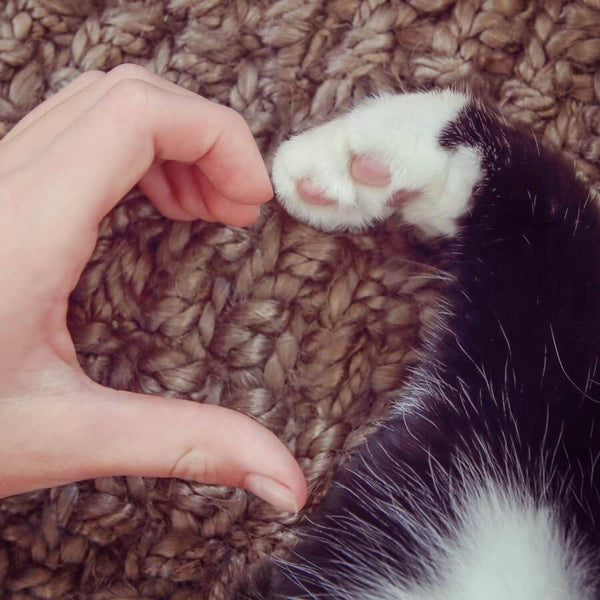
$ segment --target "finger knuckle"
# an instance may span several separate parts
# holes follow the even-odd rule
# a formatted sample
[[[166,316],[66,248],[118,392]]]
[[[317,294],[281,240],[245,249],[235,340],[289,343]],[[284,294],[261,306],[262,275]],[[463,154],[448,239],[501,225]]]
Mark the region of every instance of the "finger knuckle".
[[[74,81],[80,84],[90,84],[96,81],[105,76],[105,73],[98,70],[91,70],[83,73],[76,77]]]
[[[117,110],[122,112],[129,117],[139,116],[144,113],[149,101],[149,88],[143,81],[136,79],[125,79],[117,82],[110,88],[106,95],[106,101]]]
[[[248,128],[247,122],[243,116],[240,113],[233,109],[225,106],[226,114],[232,126],[238,128]]]
[[[116,82],[129,79],[147,79],[150,74],[148,70],[139,65],[131,63],[124,63],[117,66],[111,70],[108,74],[109,77]]]
[[[215,458],[209,451],[203,450],[196,446],[194,446],[184,451],[181,455],[175,462],[168,476],[170,476],[192,481],[197,481],[209,483],[213,483],[218,480],[218,470],[216,466]]]

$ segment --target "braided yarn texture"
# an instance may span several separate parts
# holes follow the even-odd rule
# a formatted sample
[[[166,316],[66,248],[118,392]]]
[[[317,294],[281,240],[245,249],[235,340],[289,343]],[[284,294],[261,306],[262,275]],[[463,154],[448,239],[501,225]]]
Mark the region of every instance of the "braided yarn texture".
[[[172,223],[163,218],[135,191],[104,219],[94,254],[72,298],[68,321],[83,367],[93,380],[116,388],[219,404],[245,412],[275,432],[295,454],[307,477],[312,497],[301,517],[283,514],[241,491],[176,480],[114,477],[81,482],[0,501],[0,596],[15,599],[228,599],[237,580],[267,554],[284,554],[295,540],[296,527],[327,490],[333,472],[388,410],[410,366],[416,360],[423,327],[432,316],[439,272],[426,254],[393,222],[365,234],[323,234],[290,219],[275,205],[266,207],[257,225],[244,230],[203,223]],[[126,61],[142,64],[171,81],[238,110],[248,121],[266,158],[286,135],[338,114],[368,94],[467,83],[492,97],[508,117],[532,127],[538,136],[564,151],[594,188],[600,187],[600,2],[596,0],[330,0],[227,1],[223,0],[4,0],[0,4],[0,136],[28,110],[88,69],[106,70]]]

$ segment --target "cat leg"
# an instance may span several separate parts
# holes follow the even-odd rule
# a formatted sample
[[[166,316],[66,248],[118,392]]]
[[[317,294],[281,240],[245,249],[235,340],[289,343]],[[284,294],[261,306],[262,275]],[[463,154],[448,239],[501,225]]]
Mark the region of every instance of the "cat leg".
[[[272,171],[279,200],[290,213],[313,225],[329,229],[366,227],[397,210],[404,220],[429,235],[444,236],[448,277],[443,308],[424,347],[425,358],[403,389],[399,407],[344,467],[286,564],[276,564],[268,599],[299,600],[595,600],[600,597],[599,529],[600,385],[595,374],[600,360],[600,213],[588,190],[559,156],[537,144],[536,139],[503,122],[493,110],[466,96],[449,91],[375,98],[340,118],[298,136],[280,146]]]
[[[400,211],[405,222],[416,226],[428,235],[452,236],[457,231],[457,221],[468,209],[473,187],[482,177],[480,154],[476,148],[463,146],[452,150],[445,149],[438,142],[444,130],[470,102],[469,96],[449,90],[437,92],[379,96],[370,100],[342,116],[294,137],[281,145],[275,155],[272,172],[275,188],[280,202],[290,214],[314,226],[326,229],[363,228],[388,217],[396,210]],[[365,159],[379,163],[390,174],[375,185],[367,184],[352,175],[352,161]]]

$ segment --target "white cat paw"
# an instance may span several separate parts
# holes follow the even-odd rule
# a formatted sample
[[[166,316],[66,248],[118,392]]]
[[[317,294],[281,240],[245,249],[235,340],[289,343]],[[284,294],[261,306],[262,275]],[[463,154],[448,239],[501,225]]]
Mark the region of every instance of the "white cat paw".
[[[299,135],[283,143],[278,149],[274,158],[272,175],[277,197],[287,212],[301,220],[323,229],[361,229],[388,217],[396,210],[400,212],[405,222],[416,226],[429,235],[453,235],[457,228],[457,220],[467,211],[473,187],[482,176],[479,153],[473,148],[463,147],[452,151],[442,148],[438,141],[441,131],[456,118],[469,99],[465,95],[448,91],[382,96],[370,100],[342,116]]]

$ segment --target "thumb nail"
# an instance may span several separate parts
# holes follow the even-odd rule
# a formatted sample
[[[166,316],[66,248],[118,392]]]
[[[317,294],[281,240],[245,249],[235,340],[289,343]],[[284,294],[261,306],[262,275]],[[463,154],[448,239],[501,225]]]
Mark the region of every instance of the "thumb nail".
[[[246,477],[244,483],[244,488],[270,504],[285,511],[292,513],[298,512],[298,505],[294,494],[288,487],[271,478],[255,474],[251,474]]]

